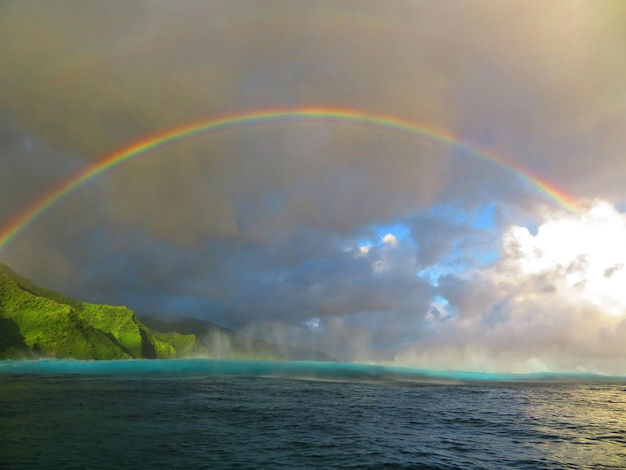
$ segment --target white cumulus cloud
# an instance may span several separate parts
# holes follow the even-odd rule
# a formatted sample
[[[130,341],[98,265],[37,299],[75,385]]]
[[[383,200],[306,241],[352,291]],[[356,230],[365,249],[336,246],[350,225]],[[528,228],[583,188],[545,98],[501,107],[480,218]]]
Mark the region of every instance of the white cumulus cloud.
[[[447,299],[458,315],[451,317],[427,317],[429,334],[395,357],[402,364],[429,368],[462,369],[509,372],[525,372],[547,370],[572,371],[592,371],[604,373],[626,373],[626,254],[626,213],[621,213],[607,202],[597,201],[582,214],[554,213],[546,217],[535,233],[522,226],[512,226],[503,234],[501,259],[493,265],[483,269],[446,276],[440,282],[440,295]]]

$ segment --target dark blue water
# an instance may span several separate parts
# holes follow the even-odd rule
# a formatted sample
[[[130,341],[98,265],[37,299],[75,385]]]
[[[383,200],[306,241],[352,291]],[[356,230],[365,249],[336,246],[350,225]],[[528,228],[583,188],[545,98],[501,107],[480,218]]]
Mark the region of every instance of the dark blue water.
[[[333,364],[242,362],[188,360],[93,362],[68,361],[0,362],[0,469],[55,468],[282,469],[345,469],[589,468],[626,468],[626,379],[585,376],[498,376],[428,373],[376,367]]]

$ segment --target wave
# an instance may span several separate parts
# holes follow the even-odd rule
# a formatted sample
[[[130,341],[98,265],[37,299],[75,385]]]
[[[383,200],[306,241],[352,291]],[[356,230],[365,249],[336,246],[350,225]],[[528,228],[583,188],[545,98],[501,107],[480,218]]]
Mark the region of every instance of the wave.
[[[428,384],[481,383],[588,382],[592,381],[613,382],[626,382],[626,376],[612,376],[588,373],[569,373],[547,372],[523,374],[489,373],[458,371],[439,371],[366,364],[304,361],[219,360],[207,359],[133,360],[91,361],[65,359],[42,359],[38,360],[15,361],[11,360],[0,361],[0,374],[12,374],[113,376],[117,375],[132,376],[227,376],[276,378],[367,383]]]

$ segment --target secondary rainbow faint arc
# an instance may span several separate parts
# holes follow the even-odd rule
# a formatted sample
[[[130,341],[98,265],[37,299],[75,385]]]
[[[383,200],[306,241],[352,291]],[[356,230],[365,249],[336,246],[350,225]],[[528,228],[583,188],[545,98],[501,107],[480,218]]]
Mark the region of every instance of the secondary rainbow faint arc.
[[[379,114],[356,110],[336,108],[297,108],[288,109],[256,110],[193,122],[159,132],[137,141],[103,157],[59,184],[26,207],[0,229],[0,252],[47,210],[75,191],[101,175],[124,163],[165,145],[198,135],[221,130],[279,122],[317,120],[355,123],[374,126],[425,137],[457,148],[466,153],[491,162],[515,174],[545,194],[566,210],[576,212],[575,199],[544,179],[494,153],[466,143],[448,131],[435,128],[426,124],[383,114]]]

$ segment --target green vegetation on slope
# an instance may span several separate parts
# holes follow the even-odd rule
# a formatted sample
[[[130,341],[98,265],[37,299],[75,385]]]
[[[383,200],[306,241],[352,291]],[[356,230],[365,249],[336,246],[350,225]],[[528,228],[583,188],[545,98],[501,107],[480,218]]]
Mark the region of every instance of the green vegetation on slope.
[[[190,356],[199,356],[229,359],[298,360],[333,361],[328,355],[306,348],[272,344],[265,341],[244,336],[206,321],[193,318],[164,322],[148,317],[139,321],[133,312],[125,307],[93,304],[76,300],[54,291],[38,287],[30,280],[16,273],[0,262],[0,359],[23,359],[43,357],[86,359],[171,358]]]
[[[0,345],[0,357],[9,358],[34,357],[38,356],[67,357],[82,359],[119,359],[132,357],[109,336],[83,320],[76,310],[69,305],[57,303],[49,299],[38,297],[22,289],[6,275],[0,274],[0,315],[5,325],[9,327],[10,334],[3,336]]]
[[[31,280],[22,276],[14,271],[8,266],[0,262],[0,274],[4,274],[12,280],[23,290],[27,291],[36,296],[46,298],[54,301],[58,303],[69,305],[77,309],[81,308],[81,302],[63,295],[57,292],[36,286]]]
[[[133,312],[125,307],[89,304],[66,297],[56,292],[37,287],[29,280],[19,275],[0,263],[0,359],[45,357],[88,359],[165,358],[180,357],[191,353],[200,354],[202,349],[194,336],[173,333],[166,335],[156,334],[137,320]]]

